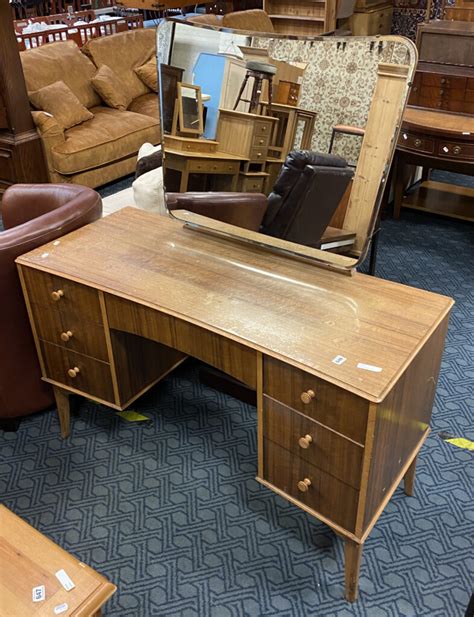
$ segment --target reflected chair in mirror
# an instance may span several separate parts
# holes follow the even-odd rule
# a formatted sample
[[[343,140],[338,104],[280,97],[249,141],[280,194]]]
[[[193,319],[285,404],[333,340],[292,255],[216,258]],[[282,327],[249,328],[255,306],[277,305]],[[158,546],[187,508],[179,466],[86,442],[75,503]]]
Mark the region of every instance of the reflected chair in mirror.
[[[51,386],[41,380],[41,371],[15,261],[17,257],[100,218],[102,211],[102,202],[99,194],[90,188],[71,184],[40,184],[36,185],[16,184],[5,190],[1,205],[1,213],[5,231],[0,233],[0,296],[2,300],[0,307],[0,346],[2,350],[0,357],[0,425],[7,430],[15,430],[21,417],[47,408],[55,402]],[[55,336],[61,337],[61,329],[56,327]],[[60,317],[51,314],[51,324]],[[39,333],[40,337],[48,338],[48,333]]]
[[[248,102],[249,106],[248,113],[256,113],[259,105],[263,89],[263,82],[268,81],[268,115],[272,115],[271,114],[273,83],[273,79],[277,72],[277,67],[271,64],[257,61],[248,61],[246,65],[247,70],[235,103],[233,109],[236,110],[240,102]],[[244,99],[242,97],[250,77],[254,79],[253,87],[250,100]]]

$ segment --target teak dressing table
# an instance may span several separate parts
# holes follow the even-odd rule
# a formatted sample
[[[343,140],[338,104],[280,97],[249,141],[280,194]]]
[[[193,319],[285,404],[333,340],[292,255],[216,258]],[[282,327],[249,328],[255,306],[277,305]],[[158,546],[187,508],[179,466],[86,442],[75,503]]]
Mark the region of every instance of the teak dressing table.
[[[190,355],[224,371],[257,390],[258,481],[323,522],[344,538],[346,599],[354,601],[357,596],[359,567],[364,542],[402,478],[408,495],[412,495],[417,455],[427,436],[450,309],[454,303],[450,298],[356,273],[352,278],[257,247],[184,228],[180,222],[131,208],[127,208],[18,258],[17,262],[44,378],[54,386],[63,437],[69,435],[69,393],[79,393],[115,409],[122,409]]]

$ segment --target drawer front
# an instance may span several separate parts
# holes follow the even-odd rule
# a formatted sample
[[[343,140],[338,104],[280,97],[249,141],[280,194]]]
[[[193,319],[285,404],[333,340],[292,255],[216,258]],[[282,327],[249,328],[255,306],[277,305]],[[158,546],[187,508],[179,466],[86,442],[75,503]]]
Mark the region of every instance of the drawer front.
[[[264,393],[273,398],[330,428],[364,445],[367,425],[367,418],[369,403],[365,400],[325,381],[267,356],[264,357]],[[314,394],[314,398],[308,395],[309,390]]]
[[[359,493],[353,488],[315,467],[303,459],[292,454],[271,441],[264,439],[264,479],[298,501],[349,531],[354,532],[357,510]],[[300,487],[307,489],[304,493]]]
[[[268,148],[266,147],[258,147],[256,148],[252,148],[250,149],[249,158],[251,162],[265,162],[267,155]]]
[[[194,162],[190,163],[189,168],[189,172],[201,172],[212,173],[233,174],[238,173],[239,169],[239,162],[211,161],[201,161],[199,162]]]
[[[443,140],[439,142],[438,150],[438,154],[444,158],[463,159],[474,160],[474,143],[455,143]]]
[[[271,135],[272,129],[272,123],[267,121],[267,122],[260,120],[261,121],[256,121],[254,125],[254,137],[264,135]]]
[[[31,304],[38,336],[42,339],[73,351],[81,353],[106,362],[109,360],[104,330],[102,325],[85,320],[83,315],[74,310],[61,311],[51,308],[46,311],[42,305]]]
[[[423,152],[430,154],[434,153],[435,149],[435,144],[434,140],[427,138],[423,136],[407,132],[402,130],[399,137],[398,143],[403,147]]]
[[[292,410],[268,397],[264,397],[264,437],[281,446],[286,450],[357,489],[360,487],[364,448],[347,439],[335,432]]]
[[[456,77],[448,75],[444,75],[429,73],[421,72],[421,82],[424,86],[428,86],[440,88],[458,89],[465,90],[467,81],[465,77]]]
[[[66,313],[71,310],[77,314],[86,317],[88,321],[100,324],[102,323],[102,317],[97,290],[45,272],[29,268],[23,268],[24,275],[28,289],[29,298],[32,303],[45,307],[49,307]]]
[[[239,191],[242,192],[259,192],[257,193],[263,192],[265,179],[264,177],[258,178],[247,177],[243,177],[240,181]]]
[[[445,87],[423,87],[419,96],[436,100],[456,100],[460,101],[464,100],[465,90]]]
[[[252,143],[252,148],[256,148],[259,149],[263,147],[263,148],[267,148],[269,146],[270,138],[270,134],[256,134],[258,135],[254,135]]]
[[[49,342],[41,341],[41,348],[47,377],[54,381],[82,392],[86,395],[94,396],[111,403],[115,403],[113,391],[111,372],[109,364],[102,362],[75,352],[66,350]],[[76,369],[76,376],[70,376],[68,371]]]

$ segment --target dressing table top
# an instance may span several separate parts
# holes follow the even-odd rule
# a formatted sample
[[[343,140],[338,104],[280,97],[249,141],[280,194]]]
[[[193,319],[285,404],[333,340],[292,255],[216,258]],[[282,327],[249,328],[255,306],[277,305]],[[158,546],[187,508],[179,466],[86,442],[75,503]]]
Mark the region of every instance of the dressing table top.
[[[452,307],[454,301],[447,297],[357,273],[350,277],[256,247],[185,228],[179,221],[131,208],[126,208],[18,258],[17,263],[37,268],[91,286],[193,323],[314,374],[374,402],[382,401],[426,340]],[[358,363],[380,368],[379,372],[358,367]],[[338,355],[347,358],[341,365],[333,361]]]

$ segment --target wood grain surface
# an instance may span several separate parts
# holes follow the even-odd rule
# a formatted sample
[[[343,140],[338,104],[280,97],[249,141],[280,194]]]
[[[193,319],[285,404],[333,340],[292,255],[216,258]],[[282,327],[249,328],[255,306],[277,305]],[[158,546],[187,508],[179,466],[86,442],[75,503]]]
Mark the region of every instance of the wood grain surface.
[[[443,296],[360,274],[348,277],[254,247],[185,229],[178,221],[132,208],[125,209],[63,237],[59,243],[50,243],[18,258],[17,262],[66,277],[194,324],[300,368],[371,401],[382,401],[434,330],[449,312],[454,300]],[[377,372],[358,367],[359,363],[377,368]],[[332,361],[339,355],[346,359],[339,365]]]

